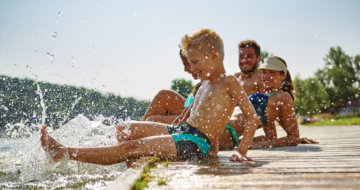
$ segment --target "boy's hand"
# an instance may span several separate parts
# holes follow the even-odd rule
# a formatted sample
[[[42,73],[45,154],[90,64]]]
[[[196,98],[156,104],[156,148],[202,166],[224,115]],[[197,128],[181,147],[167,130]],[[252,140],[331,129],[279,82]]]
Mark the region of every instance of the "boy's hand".
[[[240,155],[237,153],[238,154],[233,154],[229,159],[230,161],[237,162],[242,162],[255,161],[249,157]]]

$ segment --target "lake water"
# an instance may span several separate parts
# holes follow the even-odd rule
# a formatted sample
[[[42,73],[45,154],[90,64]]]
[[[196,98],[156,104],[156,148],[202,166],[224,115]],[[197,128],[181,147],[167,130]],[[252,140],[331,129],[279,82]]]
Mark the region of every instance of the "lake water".
[[[61,189],[65,188],[98,189],[104,189],[108,185],[120,174],[126,169],[126,165],[122,163],[109,166],[82,163],[68,160],[64,160],[58,163],[52,163],[50,158],[45,153],[41,146],[40,141],[40,125],[33,127],[31,134],[26,137],[16,138],[0,138],[0,189]],[[78,116],[59,129],[53,131],[51,127],[47,127],[50,134],[61,143],[67,146],[80,147],[109,146],[117,143],[115,136],[115,125],[103,124],[104,118],[99,117],[92,121],[81,115]],[[22,136],[19,131],[7,131],[17,137]]]

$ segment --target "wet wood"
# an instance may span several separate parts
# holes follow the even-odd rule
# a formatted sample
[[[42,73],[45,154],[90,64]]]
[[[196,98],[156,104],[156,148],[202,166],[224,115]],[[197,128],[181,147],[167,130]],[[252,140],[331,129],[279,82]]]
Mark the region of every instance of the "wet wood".
[[[152,157],[143,157],[137,160],[136,161],[136,162],[128,164],[129,168],[123,173],[114,180],[106,189],[107,190],[132,190],[135,182],[141,177],[141,174],[143,171],[144,166],[148,163],[151,158]]]
[[[149,189],[259,189],[360,189],[360,126],[338,126],[306,127],[300,126],[300,132],[301,136],[310,138],[319,141],[320,144],[301,145],[292,147],[287,147],[256,150],[250,150],[248,155],[256,160],[255,162],[247,163],[238,163],[230,162],[227,158],[235,152],[233,151],[220,151],[219,161],[214,164],[210,164],[200,165],[192,163],[182,162],[174,162],[168,167],[160,165],[155,169],[152,169],[152,173],[155,177],[154,181],[150,183]],[[158,179],[166,179],[167,185],[157,186]],[[282,130],[279,136],[284,136]],[[262,133],[259,129],[257,135]]]

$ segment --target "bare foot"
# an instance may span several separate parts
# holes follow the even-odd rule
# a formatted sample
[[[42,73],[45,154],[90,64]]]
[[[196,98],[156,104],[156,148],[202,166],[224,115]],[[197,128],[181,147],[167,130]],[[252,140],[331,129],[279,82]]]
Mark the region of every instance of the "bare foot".
[[[49,135],[46,129],[46,126],[44,125],[41,130],[41,136],[40,141],[41,139],[41,144],[46,153],[48,153],[55,162],[57,162],[61,160],[66,152],[66,147],[65,147],[59,143],[53,138]]]

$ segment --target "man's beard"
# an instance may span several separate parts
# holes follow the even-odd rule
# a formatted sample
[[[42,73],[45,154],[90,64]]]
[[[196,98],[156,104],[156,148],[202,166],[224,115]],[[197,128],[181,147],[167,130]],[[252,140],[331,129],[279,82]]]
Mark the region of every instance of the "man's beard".
[[[243,68],[242,70],[240,66],[240,68],[242,73],[247,74],[252,73],[257,69],[257,65],[259,64],[255,63],[254,63],[253,67],[251,69],[244,71]]]

